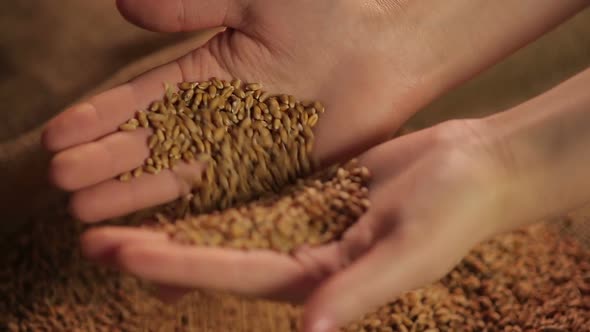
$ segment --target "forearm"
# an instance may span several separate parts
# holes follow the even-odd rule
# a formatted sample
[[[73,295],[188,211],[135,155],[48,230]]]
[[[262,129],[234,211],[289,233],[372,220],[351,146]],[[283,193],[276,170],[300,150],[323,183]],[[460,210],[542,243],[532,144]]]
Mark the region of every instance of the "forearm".
[[[397,46],[407,51],[407,56],[414,59],[409,66],[400,69],[406,72],[406,76],[416,78],[418,88],[413,90],[412,98],[418,101],[419,107],[425,106],[419,102],[428,103],[454,87],[476,75],[532,41],[536,39],[590,5],[590,1],[580,0],[555,1],[551,0],[494,1],[480,0],[452,0],[448,1],[395,1],[402,4],[398,15],[394,15],[396,21],[400,22],[399,26],[410,26],[407,30],[394,33]]]
[[[504,183],[507,201],[504,206],[511,215],[509,229],[514,223],[518,225],[565,213],[590,201],[590,68],[573,78],[540,96],[509,111],[495,115],[485,120],[489,125],[497,145],[499,159],[504,165],[508,177]]]

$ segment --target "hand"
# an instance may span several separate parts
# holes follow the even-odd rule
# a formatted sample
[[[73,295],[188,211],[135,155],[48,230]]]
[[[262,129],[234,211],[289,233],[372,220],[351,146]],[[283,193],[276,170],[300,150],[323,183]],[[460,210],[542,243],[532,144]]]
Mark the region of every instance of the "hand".
[[[376,2],[340,1],[320,1],[210,0],[176,1],[123,0],[117,2],[123,15],[136,24],[159,31],[192,30],[223,25],[231,27],[202,46],[178,60],[149,72],[130,82],[94,97],[68,110],[50,122],[44,136],[45,146],[58,153],[51,164],[51,178],[60,188],[75,192],[72,198],[72,213],[82,221],[99,221],[170,201],[191,189],[182,179],[194,177],[177,175],[202,171],[200,167],[183,166],[156,176],[146,176],[129,183],[121,183],[111,179],[142,164],[148,156],[146,141],[149,132],[145,130],[129,133],[114,132],[118,126],[132,116],[135,111],[146,107],[148,103],[163,96],[163,82],[197,81],[217,77],[230,80],[233,76],[254,82],[264,82],[266,90],[293,94],[303,99],[321,100],[330,109],[319,124],[315,154],[320,160],[338,159],[347,154],[354,153],[389,137],[410,113],[392,112],[392,97],[406,93],[412,83],[393,60],[397,55],[390,42],[391,29],[390,12]],[[346,130],[354,125],[356,130]]]
[[[326,0],[322,1],[250,0],[118,0],[118,5],[124,16],[132,22],[148,29],[171,32],[193,30],[224,25],[230,28],[201,47],[181,58],[69,109],[49,123],[44,135],[44,144],[50,150],[58,153],[52,161],[50,175],[57,187],[73,192],[71,207],[73,215],[84,221],[99,221],[170,201],[189,190],[188,184],[178,174],[200,172],[200,167],[181,167],[175,172],[167,171],[158,176],[146,176],[128,184],[110,180],[117,175],[141,165],[148,155],[146,144],[147,130],[130,133],[115,133],[117,127],[153,100],[162,98],[162,82],[197,81],[215,76],[226,79],[234,77],[263,83],[270,92],[287,92],[300,98],[322,101],[328,108],[316,131],[315,157],[324,163],[346,159],[386,139],[413,113],[450,88],[487,67],[583,8],[588,1],[517,1],[509,4],[484,0],[457,0],[433,3],[395,0]]]
[[[307,301],[305,316],[305,331],[321,332],[328,331],[403,293],[442,278],[476,244],[504,227],[497,222],[508,219],[500,214],[506,210],[505,202],[510,201],[504,191],[508,170],[481,120],[450,122],[394,140],[373,149],[361,156],[360,162],[371,170],[373,177],[370,187],[371,208],[345,235],[341,241],[315,248],[303,248],[291,256],[265,251],[244,252],[222,249],[189,247],[172,243],[162,234],[127,228],[103,228],[92,230],[84,235],[82,242],[86,255],[95,260],[119,268],[155,283],[165,285],[162,297],[170,299],[183,294],[183,289],[200,288],[227,290],[244,295],[299,302]]]

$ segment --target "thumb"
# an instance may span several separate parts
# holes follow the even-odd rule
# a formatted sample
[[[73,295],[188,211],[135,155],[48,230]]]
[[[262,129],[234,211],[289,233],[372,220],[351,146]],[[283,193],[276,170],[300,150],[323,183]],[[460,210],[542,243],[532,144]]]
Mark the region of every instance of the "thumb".
[[[432,264],[433,258],[437,257],[431,243],[419,248],[411,244],[413,236],[405,235],[401,236],[397,235],[387,238],[373,247],[369,252],[344,271],[337,274],[316,290],[306,305],[303,320],[303,332],[333,332],[350,321],[360,318],[364,314],[384,304],[407,291],[415,289],[434,280],[445,273],[444,266],[438,263]]]
[[[168,0],[164,1],[160,0],[117,0],[117,6],[122,15],[129,21],[134,24],[149,30],[163,32],[170,32],[191,31],[209,28],[224,26],[235,28],[240,24],[249,4],[252,0]]]

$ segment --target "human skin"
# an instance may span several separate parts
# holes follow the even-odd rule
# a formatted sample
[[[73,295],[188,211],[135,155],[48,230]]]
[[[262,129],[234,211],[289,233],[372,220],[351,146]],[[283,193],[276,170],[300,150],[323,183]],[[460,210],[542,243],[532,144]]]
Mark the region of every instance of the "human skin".
[[[191,54],[70,109],[49,123],[43,141],[50,150],[58,152],[52,163],[52,180],[60,187],[73,191],[72,212],[83,221],[97,221],[174,199],[189,189],[183,175],[199,171],[199,167],[178,169],[124,184],[108,179],[141,163],[148,153],[145,142],[148,132],[114,133],[117,126],[161,94],[162,81],[202,80],[212,76],[227,78],[235,76],[263,82],[270,91],[287,91],[305,99],[318,99],[325,103],[328,109],[317,130],[318,143],[313,155],[325,164],[355,155],[386,140],[407,118],[436,97],[494,63],[582,9],[587,1],[477,1],[457,0],[444,2],[380,1],[267,1],[263,0],[185,1],[126,0],[118,2],[123,14],[134,23],[156,30],[177,31],[225,25],[231,28]],[[499,230],[520,224],[499,225],[507,198],[513,192],[503,185],[511,171],[495,138],[498,132],[518,132],[515,128],[489,129],[496,121],[458,121],[435,127],[380,145],[360,157],[376,176],[371,187],[372,208],[340,242],[313,249],[302,249],[292,258],[266,252],[241,253],[218,249],[188,249],[171,244],[161,235],[121,228],[103,228],[86,233],[82,242],[88,256],[163,285],[187,288],[199,287],[230,290],[241,294],[307,302],[305,325],[307,331],[327,331],[406,290],[412,289],[442,276],[476,243]],[[522,211],[523,220],[531,216]]]
[[[50,166],[51,179],[58,187],[72,192],[71,209],[74,216],[84,221],[95,222],[173,200],[190,189],[187,179],[201,167],[180,167],[176,171],[166,171],[155,177],[146,176],[129,184],[112,180],[115,176],[141,164],[150,153],[145,143],[149,130],[141,130],[131,133],[117,133],[115,128],[152,101],[162,97],[162,83],[207,79],[212,76],[229,79],[235,77],[264,83],[270,92],[288,92],[302,99],[321,100],[328,109],[319,123],[314,157],[325,164],[351,157],[389,138],[407,118],[441,94],[486,68],[582,9],[588,1],[484,1],[456,0],[441,2],[332,0],[328,1],[212,0],[159,1],[155,0],[119,0],[118,4],[124,16],[138,25],[161,31],[183,31],[225,25],[231,28],[201,47],[176,61],[147,73],[128,83],[93,97],[69,109],[48,123],[44,136],[44,145],[56,154]]]
[[[301,248],[292,257],[265,251],[242,252],[222,249],[194,248],[172,243],[162,234],[125,228],[99,228],[85,234],[82,241],[85,254],[96,261],[118,268],[164,286],[161,296],[172,301],[194,287],[226,290],[243,295],[306,303],[304,331],[318,332],[331,331],[370,310],[403,293],[440,279],[476,244],[500,233],[562,214],[590,202],[590,92],[590,68],[584,72],[540,96],[500,114],[478,120],[455,120],[384,143],[361,155],[360,162],[368,167],[373,175],[370,193],[371,207],[340,241],[316,248]]]

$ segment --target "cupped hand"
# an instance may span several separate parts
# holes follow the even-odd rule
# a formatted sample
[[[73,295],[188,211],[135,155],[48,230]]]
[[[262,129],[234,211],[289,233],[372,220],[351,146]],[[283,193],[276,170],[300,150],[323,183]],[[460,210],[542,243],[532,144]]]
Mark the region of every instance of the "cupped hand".
[[[509,199],[506,184],[510,167],[497,143],[486,134],[486,126],[479,120],[461,121],[447,123],[402,137],[376,147],[360,157],[360,162],[369,168],[373,176],[370,186],[371,208],[339,241],[321,247],[300,249],[291,256],[265,251],[244,252],[225,249],[189,247],[169,242],[165,235],[142,230],[123,228],[103,228],[90,231],[84,235],[82,242],[87,256],[102,263],[119,268],[155,283],[165,285],[161,297],[171,299],[183,294],[184,290],[199,288],[227,290],[243,295],[306,303],[304,330],[316,332],[330,331],[397,296],[443,277],[477,243],[503,229],[499,219],[505,222]]]
[[[71,204],[73,214],[81,220],[91,222],[118,216],[173,200],[190,189],[179,174],[200,172],[199,165],[183,166],[156,176],[145,176],[126,184],[112,180],[115,176],[141,165],[148,155],[146,140],[149,134],[147,129],[130,133],[116,132],[117,128],[139,110],[146,108],[150,102],[163,97],[163,83],[205,80],[215,76],[227,80],[235,77],[251,82],[262,82],[268,91],[278,93],[287,92],[301,99],[318,100],[325,104],[327,111],[318,125],[315,156],[319,161],[329,162],[357,153],[387,138],[409,115],[409,103],[394,105],[401,95],[418,95],[420,91],[411,89],[418,65],[416,57],[408,53],[409,48],[393,42],[395,26],[391,22],[396,9],[383,1],[356,1],[194,0],[159,1],[155,0],[119,0],[118,5],[121,13],[133,23],[152,30],[174,32],[221,26],[230,27],[202,46],[175,61],[146,73],[128,83],[105,92],[67,110],[48,123],[43,141],[48,149],[57,153],[51,164],[51,177],[58,186],[74,193]],[[393,59],[412,59],[405,63]]]

